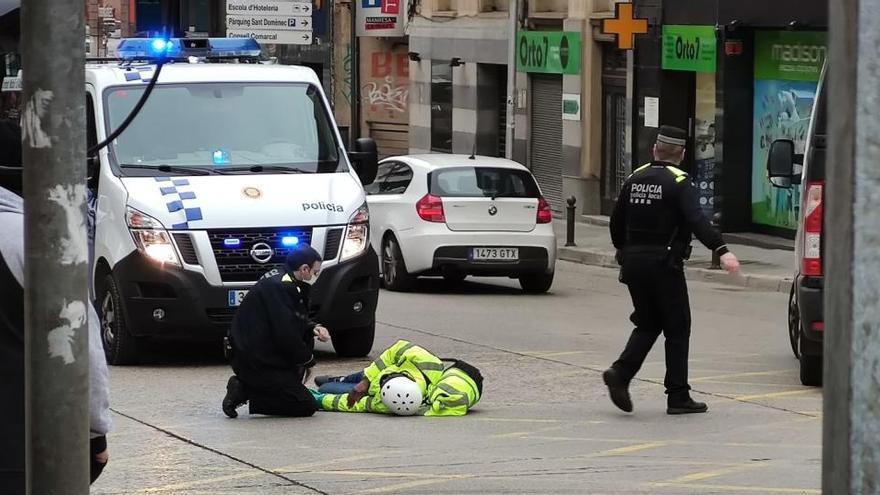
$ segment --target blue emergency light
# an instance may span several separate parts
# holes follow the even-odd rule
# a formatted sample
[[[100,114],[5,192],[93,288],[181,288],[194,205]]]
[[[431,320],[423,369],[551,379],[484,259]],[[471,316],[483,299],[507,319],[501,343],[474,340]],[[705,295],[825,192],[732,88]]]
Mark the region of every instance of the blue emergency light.
[[[236,248],[240,246],[242,241],[240,240],[242,239],[234,238],[226,238],[223,242],[225,247],[230,248]]]
[[[151,58],[184,58],[191,57],[218,58],[259,57],[262,51],[258,42],[252,38],[172,38],[129,38],[121,40],[116,52],[120,58],[125,60]]]
[[[299,241],[298,237],[290,235],[286,235],[282,237],[281,242],[283,246],[287,247],[291,247],[296,245],[300,242]]]

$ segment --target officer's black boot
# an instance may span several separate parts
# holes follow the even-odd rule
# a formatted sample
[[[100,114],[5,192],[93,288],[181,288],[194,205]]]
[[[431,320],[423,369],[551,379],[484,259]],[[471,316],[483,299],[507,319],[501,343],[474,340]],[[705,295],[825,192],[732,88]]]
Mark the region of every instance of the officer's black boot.
[[[615,406],[628,413],[633,411],[633,406],[628,389],[628,382],[623,379],[618,371],[613,368],[608,368],[603,374],[603,378],[604,382],[608,388],[610,397]]]
[[[227,386],[227,392],[223,400],[222,405],[223,412],[230,418],[235,418],[239,415],[236,410],[247,402],[247,394],[244,386],[234,374],[228,381]]]
[[[668,403],[667,414],[674,415],[700,413],[704,413],[708,411],[708,407],[705,403],[694,401],[688,393],[676,396],[670,395],[668,399]]]

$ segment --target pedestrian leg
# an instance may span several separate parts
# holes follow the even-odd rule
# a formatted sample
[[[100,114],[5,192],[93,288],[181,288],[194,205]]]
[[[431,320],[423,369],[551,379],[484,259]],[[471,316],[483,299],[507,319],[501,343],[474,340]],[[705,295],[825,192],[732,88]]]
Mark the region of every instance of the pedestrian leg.
[[[661,284],[661,300],[662,324],[665,337],[666,363],[667,371],[664,383],[667,393],[671,399],[685,398],[689,397],[688,371],[689,343],[691,320],[686,280],[683,271],[678,269],[673,269],[668,271]]]

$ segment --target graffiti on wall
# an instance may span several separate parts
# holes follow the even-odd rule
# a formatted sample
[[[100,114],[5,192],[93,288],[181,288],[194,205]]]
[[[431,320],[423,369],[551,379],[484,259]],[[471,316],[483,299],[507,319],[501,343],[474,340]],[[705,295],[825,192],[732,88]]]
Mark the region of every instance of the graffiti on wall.
[[[408,123],[409,72],[409,61],[407,53],[407,47],[401,46],[388,50],[387,45],[380,45],[368,55],[369,65],[362,70],[363,80],[361,87],[361,96],[366,119],[375,121]]]
[[[345,101],[350,105],[352,101],[352,54],[351,45],[346,45],[345,55],[343,59],[343,75],[341,87],[341,92]]]

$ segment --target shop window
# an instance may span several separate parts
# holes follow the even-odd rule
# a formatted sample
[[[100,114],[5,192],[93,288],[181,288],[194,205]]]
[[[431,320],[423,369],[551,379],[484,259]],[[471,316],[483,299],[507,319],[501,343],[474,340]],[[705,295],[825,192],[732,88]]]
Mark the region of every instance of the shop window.
[[[452,68],[448,61],[432,61],[431,76],[431,147],[432,151],[451,153],[452,149]]]
[[[480,0],[480,13],[503,12],[508,12],[509,8],[510,0]]]

